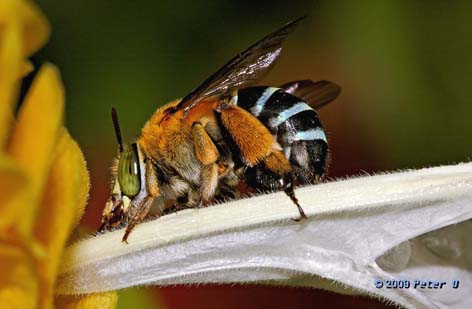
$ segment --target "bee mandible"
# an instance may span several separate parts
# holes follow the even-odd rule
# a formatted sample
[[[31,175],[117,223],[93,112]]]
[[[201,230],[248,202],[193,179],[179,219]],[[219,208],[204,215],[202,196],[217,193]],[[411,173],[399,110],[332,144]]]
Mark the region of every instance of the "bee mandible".
[[[216,199],[224,199],[232,195],[241,181],[260,191],[283,190],[298,208],[300,219],[306,216],[294,193],[294,187],[298,184],[319,182],[325,174],[328,160],[328,143],[325,132],[315,110],[335,99],[340,94],[340,87],[331,82],[305,80],[290,82],[278,87],[255,86],[259,80],[269,72],[280,54],[282,42],[304,18],[298,18],[260,40],[233,58],[189,94],[158,109],[144,126],[136,142],[129,145],[123,145],[116,111],[112,109],[112,117],[119,146],[119,153],[112,172],[111,195],[105,207],[99,232],[125,227],[124,243],[135,226],[144,220],[156,198],[161,197],[167,200],[180,201],[187,207],[199,207],[209,204]]]

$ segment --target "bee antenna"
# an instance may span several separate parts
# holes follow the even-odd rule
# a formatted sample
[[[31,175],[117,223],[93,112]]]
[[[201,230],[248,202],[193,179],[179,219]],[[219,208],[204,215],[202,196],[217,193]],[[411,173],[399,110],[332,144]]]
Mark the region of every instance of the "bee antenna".
[[[112,107],[112,119],[116,136],[119,146],[120,153],[121,152],[123,152],[124,147],[123,149],[122,137],[118,119],[117,112],[115,108],[116,107]]]

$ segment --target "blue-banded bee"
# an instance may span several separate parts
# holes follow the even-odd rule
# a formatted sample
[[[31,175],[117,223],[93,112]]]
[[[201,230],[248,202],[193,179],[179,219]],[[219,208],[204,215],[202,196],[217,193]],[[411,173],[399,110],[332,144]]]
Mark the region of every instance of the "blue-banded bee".
[[[291,22],[257,42],[231,60],[181,100],[177,100],[159,108],[145,125],[137,141],[129,146],[123,146],[115,109],[112,116],[119,145],[119,154],[112,174],[111,195],[104,210],[100,232],[127,226],[123,239],[125,243],[132,229],[145,218],[155,198],[160,197],[188,207],[200,207],[213,201],[237,195],[237,185],[242,182],[253,188],[264,191],[284,190],[298,208],[301,219],[306,216],[295,195],[294,188],[297,184],[319,182],[325,174],[327,164],[328,144],[325,132],[314,109],[330,102],[339,95],[340,87],[331,82],[306,80],[291,82],[278,87],[254,86],[273,66],[281,51],[281,44],[287,36],[300,22],[302,18]]]

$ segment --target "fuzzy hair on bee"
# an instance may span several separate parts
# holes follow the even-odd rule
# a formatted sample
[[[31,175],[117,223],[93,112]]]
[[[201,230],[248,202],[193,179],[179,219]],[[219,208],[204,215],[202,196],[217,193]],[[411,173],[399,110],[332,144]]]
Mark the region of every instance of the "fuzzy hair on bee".
[[[258,191],[272,191],[283,190],[298,209],[300,217],[294,220],[306,218],[305,214],[295,195],[295,185],[320,182],[326,172],[328,157],[328,141],[323,127],[315,110],[333,100],[340,94],[340,87],[329,81],[301,80],[287,83],[278,87],[256,86],[259,81],[273,66],[281,51],[282,42],[290,34],[303,18],[291,22],[257,42],[233,58],[195,89],[180,100],[176,100],[156,110],[144,126],[137,140],[130,145],[123,145],[116,110],[112,109],[112,116],[119,147],[119,154],[113,165],[110,197],[105,207],[99,233],[125,227],[123,241],[127,242],[128,237],[135,226],[144,220],[156,198],[163,198],[173,207],[203,207],[216,201],[237,198],[242,194],[239,189],[241,183]],[[160,209],[157,216],[162,215],[166,209]]]

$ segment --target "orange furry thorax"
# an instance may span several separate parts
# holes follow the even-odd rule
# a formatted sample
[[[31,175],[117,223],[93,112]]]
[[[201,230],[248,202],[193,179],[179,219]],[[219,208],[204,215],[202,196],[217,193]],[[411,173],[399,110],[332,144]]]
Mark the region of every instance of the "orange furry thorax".
[[[180,102],[180,98],[171,102],[156,110],[156,111],[144,126],[137,141],[146,157],[150,157],[158,161],[173,156],[172,151],[177,146],[186,143],[190,143],[192,125],[197,122],[205,126],[210,122],[215,123],[216,120],[213,112],[220,102],[214,98],[200,101],[187,115],[183,110],[178,110],[173,113],[168,113],[169,109],[174,107]]]

